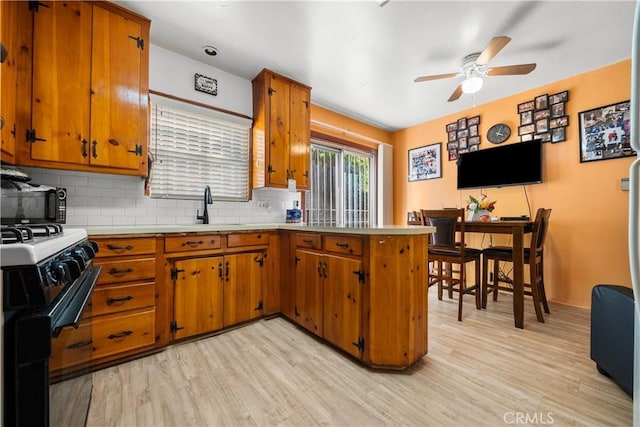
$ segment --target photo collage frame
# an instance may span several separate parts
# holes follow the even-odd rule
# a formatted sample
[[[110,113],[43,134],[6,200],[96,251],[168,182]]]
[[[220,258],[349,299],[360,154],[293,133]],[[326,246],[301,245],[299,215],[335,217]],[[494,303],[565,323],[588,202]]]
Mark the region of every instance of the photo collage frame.
[[[549,142],[554,143],[561,142],[566,140],[566,129],[569,123],[569,118],[566,112],[566,104],[569,99],[569,92],[567,90],[551,95],[545,94],[535,97],[533,100],[518,104],[517,108],[520,119],[520,125],[518,128],[518,132],[521,142],[528,141],[535,139],[540,139],[544,142]]]
[[[480,120],[480,116],[474,116],[469,118],[464,117],[446,125],[448,160],[453,161],[457,160],[459,154],[471,151],[478,151],[481,140],[479,129]]]

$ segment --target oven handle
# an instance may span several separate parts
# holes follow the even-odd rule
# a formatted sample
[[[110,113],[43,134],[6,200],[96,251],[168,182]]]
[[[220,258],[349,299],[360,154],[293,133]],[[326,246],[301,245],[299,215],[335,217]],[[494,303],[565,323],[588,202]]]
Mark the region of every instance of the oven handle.
[[[88,273],[77,280],[82,280],[82,283],[80,283],[77,291],[58,318],[56,319],[52,325],[52,329],[55,331],[67,326],[72,326],[77,329],[81,317],[86,307],[90,301],[93,289],[101,272],[102,266],[94,267],[93,266],[88,270]]]

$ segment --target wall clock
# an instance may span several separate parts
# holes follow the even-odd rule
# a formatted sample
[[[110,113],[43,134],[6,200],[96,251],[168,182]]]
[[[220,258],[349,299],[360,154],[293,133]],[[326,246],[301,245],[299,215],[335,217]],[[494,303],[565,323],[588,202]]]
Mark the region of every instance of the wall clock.
[[[488,141],[494,144],[499,144],[505,142],[510,136],[511,132],[510,127],[506,124],[502,123],[498,123],[492,126],[491,126],[487,133],[487,137]]]

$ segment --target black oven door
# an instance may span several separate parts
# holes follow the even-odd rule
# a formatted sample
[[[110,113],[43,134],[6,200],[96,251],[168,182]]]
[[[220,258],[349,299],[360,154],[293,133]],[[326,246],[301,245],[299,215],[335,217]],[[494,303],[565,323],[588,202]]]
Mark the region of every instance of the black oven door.
[[[49,363],[50,384],[49,389],[49,414],[51,426],[85,426],[92,394],[92,375],[89,370],[93,346],[92,340],[91,315],[91,299],[92,291],[102,267],[92,268],[85,271],[82,282],[64,311],[57,319],[57,324],[54,324],[54,336],[52,340],[52,351]]]

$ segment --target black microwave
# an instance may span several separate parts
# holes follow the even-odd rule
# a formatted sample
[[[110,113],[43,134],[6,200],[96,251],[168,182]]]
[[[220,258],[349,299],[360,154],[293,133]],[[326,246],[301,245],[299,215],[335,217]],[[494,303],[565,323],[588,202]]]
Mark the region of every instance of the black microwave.
[[[7,179],[1,179],[1,224],[6,225],[33,224],[55,223],[62,224],[66,223],[66,210],[67,194],[66,189],[35,184],[30,182],[23,182]]]

